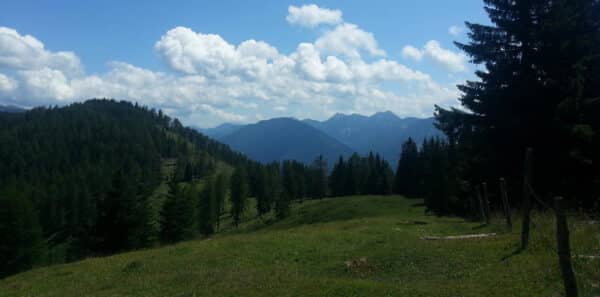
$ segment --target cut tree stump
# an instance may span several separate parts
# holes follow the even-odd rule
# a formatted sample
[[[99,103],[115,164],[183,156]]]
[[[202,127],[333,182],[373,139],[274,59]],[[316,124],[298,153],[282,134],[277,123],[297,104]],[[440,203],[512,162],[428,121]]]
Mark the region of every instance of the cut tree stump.
[[[464,239],[483,238],[492,237],[498,235],[495,233],[484,233],[482,234],[475,234],[465,235],[445,236],[426,236],[420,238],[423,240],[451,240]]]

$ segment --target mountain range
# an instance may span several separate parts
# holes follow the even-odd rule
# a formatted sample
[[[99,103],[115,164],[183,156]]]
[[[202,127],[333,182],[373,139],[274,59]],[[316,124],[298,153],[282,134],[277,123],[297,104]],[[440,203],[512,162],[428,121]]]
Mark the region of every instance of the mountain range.
[[[0,112],[13,113],[18,113],[26,111],[26,110],[16,106],[10,105],[0,105]]]
[[[347,156],[355,152],[364,155],[370,152],[378,153],[394,166],[397,162],[402,143],[411,136],[418,144],[426,137],[443,137],[442,133],[434,127],[434,118],[417,118],[411,117],[401,118],[389,111],[367,116],[356,114],[337,114],[324,121],[319,121],[310,119],[300,120],[292,118],[278,118],[262,121],[255,124],[243,125],[226,123],[213,128],[199,130],[206,135],[227,144],[251,158],[261,162],[291,159],[308,163],[321,153],[331,164],[340,156]]]

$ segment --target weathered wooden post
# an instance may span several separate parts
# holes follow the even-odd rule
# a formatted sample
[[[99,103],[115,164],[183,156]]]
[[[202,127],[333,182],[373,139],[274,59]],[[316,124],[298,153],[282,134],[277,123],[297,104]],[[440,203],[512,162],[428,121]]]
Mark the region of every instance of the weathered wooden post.
[[[512,224],[510,204],[508,198],[506,182],[504,178],[500,178],[499,184],[500,184],[501,197],[503,205],[504,214],[506,219],[506,223],[509,230],[512,230]]]
[[[576,280],[573,270],[571,259],[570,241],[567,220],[562,204],[562,197],[555,197],[554,201],[556,217],[556,234],[558,250],[559,263],[564,285],[566,297],[578,297],[578,292]]]
[[[484,207],[486,215],[486,223],[488,224],[490,223],[491,213],[489,196],[487,184],[488,183],[484,182],[482,184],[483,191]]]
[[[533,152],[531,148],[527,148],[525,156],[524,167],[523,192],[522,209],[523,211],[521,235],[521,250],[526,249],[529,240],[530,224],[531,200],[530,186],[531,176],[531,170],[532,154]]]
[[[481,216],[481,218],[487,223],[485,224],[489,224],[489,221],[487,216],[486,215],[483,198],[482,198],[480,186],[478,184],[475,189],[476,193],[479,203],[479,208]]]

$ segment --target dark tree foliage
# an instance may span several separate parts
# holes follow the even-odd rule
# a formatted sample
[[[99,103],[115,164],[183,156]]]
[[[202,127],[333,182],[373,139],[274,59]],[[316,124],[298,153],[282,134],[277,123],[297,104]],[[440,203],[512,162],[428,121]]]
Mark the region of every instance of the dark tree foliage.
[[[449,214],[465,214],[465,204],[455,197],[460,185],[453,172],[456,165],[452,155],[452,147],[447,143],[438,138],[432,138],[430,139],[425,139],[422,145],[418,160],[421,171],[416,174],[418,178],[417,183],[420,188],[417,193],[424,198],[426,209],[440,215]]]
[[[265,208],[264,211],[268,211],[272,210],[274,205],[280,198],[282,194],[282,186],[280,168],[280,164],[277,162],[273,162],[273,163],[266,165],[266,193],[265,200],[263,204]]]
[[[40,257],[19,256],[16,261],[9,255],[0,262],[1,267],[10,267],[11,272],[28,268],[36,264],[64,262],[91,255],[105,254],[147,246],[153,235],[148,216],[149,198],[161,181],[161,164],[164,159],[178,160],[175,175],[177,181],[194,182],[213,173],[216,160],[247,166],[253,163],[227,146],[212,140],[158,111],[127,102],[110,100],[90,100],[63,107],[36,108],[19,114],[0,113],[0,193],[4,193],[3,200],[11,206],[11,213],[32,207],[25,216],[1,216],[0,229],[7,231],[1,235],[18,240],[26,233],[9,226],[39,224],[46,249],[38,250],[33,242],[29,248],[22,244],[14,254],[33,255],[32,250],[41,251]],[[224,193],[225,181],[221,180],[218,193]],[[9,179],[18,184],[17,190],[11,190]],[[220,194],[221,208],[225,196]]]
[[[261,167],[257,174],[257,178],[255,182],[256,194],[256,207],[258,216],[262,216],[270,211],[272,201],[271,201],[269,196],[268,181],[268,172],[266,167]]]
[[[468,24],[470,42],[456,44],[471,57],[471,61],[486,68],[475,73],[479,79],[459,86],[463,94],[460,101],[466,111],[454,109],[448,110],[437,107],[436,116],[439,128],[445,132],[452,145],[456,147],[455,156],[460,162],[456,172],[464,182],[473,185],[485,181],[492,182],[503,176],[514,189],[521,188],[523,156],[526,148],[532,148],[534,153],[534,174],[533,187],[544,200],[556,194],[569,198],[572,203],[588,207],[598,203],[600,192],[599,164],[600,156],[600,121],[600,76],[597,70],[600,66],[600,2],[596,0],[531,0],[523,1],[485,0],[485,7],[493,25]]]
[[[98,202],[98,219],[96,227],[96,236],[97,244],[92,248],[101,252],[107,252],[112,253],[143,246],[147,243],[147,238],[149,234],[148,215],[148,211],[145,200],[140,197],[134,184],[129,183],[128,177],[126,177],[122,171],[118,171],[113,178],[112,185],[110,189],[102,199]]]
[[[307,189],[308,187],[307,182],[308,178],[307,177],[308,171],[306,166],[302,163],[295,161],[283,161],[281,170],[281,174],[282,190],[290,200],[297,200],[302,201],[303,198],[307,197]]]
[[[216,221],[215,222],[217,230],[220,223],[220,216],[224,213],[225,209],[225,205],[227,194],[227,190],[229,189],[229,185],[228,178],[225,174],[221,173],[222,174],[217,175],[214,185],[215,199],[215,217]]]
[[[408,138],[402,145],[401,154],[398,162],[394,182],[394,192],[409,197],[416,197],[420,192],[420,175],[423,170],[419,161],[419,153],[417,145],[412,138]]]
[[[219,210],[220,206],[218,194],[217,183],[215,178],[209,176],[204,182],[204,186],[200,194],[199,200],[198,211],[198,225],[200,233],[204,235],[210,235],[214,233],[220,211]]]
[[[215,171],[215,160],[208,155],[204,151],[197,154],[193,154],[189,153],[180,155],[176,163],[177,164],[176,169],[174,175],[175,180],[182,182],[186,182],[190,183],[205,177]]]
[[[197,206],[195,196],[196,192],[189,187],[183,188],[173,181],[169,183],[169,193],[160,213],[161,217],[161,240],[166,243],[172,243],[192,238],[196,233],[196,211]]]
[[[5,186],[0,194],[0,264],[0,277],[4,277],[13,273],[31,268],[38,264],[41,257],[44,246],[41,229],[35,212],[32,204],[26,196],[18,190],[21,187],[14,178],[9,178]]]
[[[320,199],[327,196],[328,190],[327,162],[322,155],[319,155],[314,161],[311,168],[310,180],[310,191],[313,197]]]
[[[247,204],[246,202],[248,197],[249,192],[248,185],[248,179],[246,171],[243,167],[239,167],[234,170],[231,179],[231,183],[230,187],[231,191],[231,208],[230,212],[233,219],[234,226],[238,226],[241,220],[241,216],[246,208]]]
[[[386,195],[391,194],[393,182],[393,173],[387,161],[382,158],[377,154],[370,153],[368,157],[361,157],[357,154],[353,154],[346,162],[341,156],[338,161],[334,166],[329,178],[329,182],[332,196],[363,195],[373,194],[378,195]]]
[[[337,196],[341,196],[345,195],[345,184],[344,186],[346,162],[342,156],[340,156],[337,162],[334,166],[331,173],[329,178],[329,182],[331,190],[331,195],[335,197]]]

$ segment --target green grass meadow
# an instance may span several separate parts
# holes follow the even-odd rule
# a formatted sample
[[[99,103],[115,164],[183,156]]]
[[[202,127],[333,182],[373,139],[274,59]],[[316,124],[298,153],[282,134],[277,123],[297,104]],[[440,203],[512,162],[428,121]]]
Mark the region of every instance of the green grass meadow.
[[[454,217],[437,217],[425,214],[421,201],[394,196],[358,196],[316,200],[294,203],[291,216],[279,222],[270,216],[256,218],[251,208],[240,228],[233,228],[229,219],[225,216],[218,234],[207,239],[200,239],[169,246],[120,254],[108,257],[92,258],[73,263],[36,269],[0,280],[0,296],[301,296],[561,296],[563,292],[556,253],[554,218],[551,213],[534,213],[531,244],[526,251],[515,254],[519,241],[518,221],[511,232],[507,231],[499,217],[488,226]],[[600,296],[600,260],[580,258],[576,255],[600,255],[600,225],[572,216],[570,222],[574,267],[582,296]],[[458,235],[497,232],[495,237],[475,239],[427,241],[420,238],[429,235]]]

